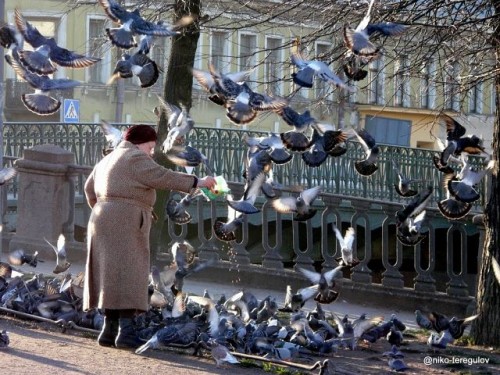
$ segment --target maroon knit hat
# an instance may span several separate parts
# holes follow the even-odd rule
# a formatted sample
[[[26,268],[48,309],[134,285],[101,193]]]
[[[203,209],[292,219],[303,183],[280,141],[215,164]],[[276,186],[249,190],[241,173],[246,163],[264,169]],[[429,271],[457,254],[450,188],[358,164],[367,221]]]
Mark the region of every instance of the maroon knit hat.
[[[124,140],[128,141],[134,144],[139,144],[146,143],[152,141],[157,142],[157,136],[156,132],[152,126],[146,125],[134,125],[128,128],[124,134]]]

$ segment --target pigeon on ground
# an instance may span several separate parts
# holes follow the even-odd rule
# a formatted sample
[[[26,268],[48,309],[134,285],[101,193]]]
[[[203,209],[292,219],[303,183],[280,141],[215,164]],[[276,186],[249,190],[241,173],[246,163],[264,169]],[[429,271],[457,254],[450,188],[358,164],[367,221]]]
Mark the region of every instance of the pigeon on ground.
[[[8,347],[10,343],[10,341],[8,333],[6,330],[2,330],[0,333],[0,349],[3,349]]]
[[[123,79],[131,78],[135,76],[139,79],[141,88],[147,88],[153,86],[159,78],[160,70],[156,63],[146,55],[138,53],[131,55],[125,52],[120,59],[116,62],[115,67],[111,76],[107,82],[108,85],[112,84],[115,80],[120,78]]]
[[[391,358],[388,360],[388,364],[391,369],[392,370],[398,372],[404,372],[404,371],[409,369],[409,368],[401,358]]]
[[[57,246],[52,245],[45,237],[44,239],[56,253],[56,265],[53,271],[54,274],[58,274],[66,271],[72,264],[67,261],[67,257],[65,245],[65,238],[63,234],[60,234],[57,242]]]
[[[405,355],[400,351],[396,345],[392,345],[390,351],[387,351],[382,354],[383,357],[396,358],[404,358]]]
[[[120,27],[110,28],[106,28],[106,32],[113,45],[125,49],[129,49],[138,46],[133,35],[170,36],[174,36],[180,33],[177,29],[187,26],[193,22],[193,17],[189,16],[184,17],[173,25],[167,25],[163,22],[153,23],[142,18],[138,9],[129,12],[117,2],[113,0],[99,0],[100,4],[109,18],[114,22],[120,24]]]
[[[465,330],[472,322],[473,321],[479,317],[479,315],[477,314],[462,319],[458,319],[455,317],[453,317],[449,320],[448,325],[448,330],[454,339],[458,339],[463,336]]]
[[[311,208],[313,201],[317,198],[320,193],[322,188],[319,185],[302,191],[297,197],[290,196],[286,197],[280,197],[273,200],[271,202],[272,207],[278,212],[283,213],[294,213],[293,220],[296,221],[307,221],[315,215],[318,210]]]
[[[454,338],[451,335],[447,328],[446,330],[442,331],[441,335],[437,334],[439,333],[431,332],[431,333],[428,339],[427,343],[429,347],[433,348],[442,349],[446,349],[448,344],[452,344],[454,342]]]
[[[346,230],[345,234],[343,237],[340,231],[335,224],[332,223],[332,227],[335,233],[337,239],[339,243],[341,250],[341,257],[337,261],[340,265],[349,266],[354,266],[359,263],[359,260],[353,258],[353,245],[355,238],[355,232],[354,228],[350,227]]]
[[[20,50],[20,59],[23,66],[32,73],[43,75],[52,73],[57,69],[50,63],[53,62],[60,66],[71,68],[86,68],[91,66],[100,61],[102,58],[91,57],[79,54],[58,46],[54,38],[47,38],[40,33],[36,27],[26,20],[17,8],[15,10],[15,22],[18,29],[23,36],[25,41],[33,47],[35,51],[30,51]]]
[[[354,130],[354,132],[364,150],[366,155],[365,159],[361,160],[354,163],[355,169],[359,174],[366,177],[372,175],[379,168],[376,164],[378,160],[379,153],[379,149],[373,136],[365,129],[361,129],[359,130]]]
[[[211,354],[215,361],[218,368],[225,365],[223,364],[225,363],[235,364],[239,363],[238,359],[233,355],[230,352],[228,348],[214,340],[210,340],[209,342],[211,349]]]
[[[325,62],[317,60],[307,60],[300,52],[296,51],[291,54],[291,63],[299,69],[296,72],[292,74],[293,82],[301,87],[312,88],[313,84],[314,78],[318,78],[327,83],[351,92],[353,91],[353,88],[349,86],[340,78],[335,74],[332,71]]]
[[[17,174],[17,170],[13,167],[7,167],[0,170],[0,186],[3,185],[13,179]]]
[[[407,28],[407,26],[391,22],[374,23],[370,23],[371,17],[371,10],[375,0],[371,0],[366,14],[354,30],[346,23],[343,30],[345,46],[355,55],[359,57],[365,63],[375,60],[380,56],[380,47],[374,45],[369,39],[371,35],[378,33],[384,36],[397,36],[402,34]]]
[[[59,109],[61,105],[61,101],[55,98],[50,96],[50,91],[57,90],[65,90],[73,88],[81,84],[79,81],[68,79],[53,79],[45,75],[40,75],[31,72],[19,63],[19,56],[16,51],[13,51],[12,55],[5,55],[5,60],[14,70],[17,75],[28,83],[31,87],[35,88],[35,92],[30,94],[24,93],[21,96],[21,100],[28,110],[39,115],[50,115],[56,113]]]
[[[315,285],[318,285],[317,293],[314,299],[319,303],[328,304],[336,300],[339,294],[332,289],[335,287],[335,279],[343,277],[342,271],[345,266],[340,266],[328,271],[320,273],[315,271],[308,270],[303,268],[299,268],[299,270],[309,281]]]

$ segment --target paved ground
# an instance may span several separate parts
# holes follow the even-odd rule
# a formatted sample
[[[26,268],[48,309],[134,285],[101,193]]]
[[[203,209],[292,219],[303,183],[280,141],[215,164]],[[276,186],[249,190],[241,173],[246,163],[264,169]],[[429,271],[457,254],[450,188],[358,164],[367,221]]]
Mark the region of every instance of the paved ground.
[[[194,374],[227,374],[233,372],[239,374],[262,374],[266,373],[261,362],[246,362],[247,366],[239,365],[233,366],[229,369],[217,368],[207,352],[202,357],[193,357],[190,351],[151,350],[142,355],[137,355],[132,352],[96,346],[95,334],[70,330],[64,333],[55,325],[17,318],[0,313],[0,330],[5,329],[9,332],[11,342],[8,348],[0,351],[0,374],[7,373],[16,375],[37,373],[46,374],[175,374],[181,375]],[[472,374],[492,374],[499,373],[500,357],[498,350],[478,347],[451,347],[445,352],[438,353],[431,350],[426,346],[427,333],[415,331],[405,336],[405,342],[401,349],[406,354],[405,361],[410,368],[405,373],[414,374],[447,374],[453,372]],[[372,345],[361,344],[357,351],[340,350],[329,358],[330,374],[385,374],[390,373],[385,359],[380,355],[385,351],[389,350],[390,346],[384,339]],[[359,304],[354,304],[347,300],[343,300],[341,296],[335,303],[324,308],[341,316],[348,314],[353,319],[365,312],[368,317],[382,315],[387,319],[394,313],[411,329],[416,329],[413,312],[394,310],[390,305],[380,308]],[[240,290],[241,284],[234,282],[229,285],[213,282],[197,281],[194,277],[185,280],[184,291],[192,293],[201,294],[206,289],[214,299],[223,294],[227,297]],[[284,291],[278,290],[261,289],[257,285],[248,288],[259,300],[271,294],[281,306],[284,300]],[[50,274],[53,266],[52,262],[44,262],[37,267],[36,272]],[[81,262],[72,265],[69,271],[74,275],[85,269]],[[302,370],[278,371],[276,368],[270,372],[286,374],[308,373]],[[317,357],[300,361],[305,365],[312,365],[315,361],[326,359]],[[457,360],[470,360],[470,364],[452,364],[448,362]],[[424,364],[425,358],[430,358],[437,362],[429,366]],[[35,271],[32,267],[23,266],[20,271],[31,272]],[[305,310],[315,308],[314,303],[306,303]],[[489,360],[490,364],[479,364],[479,360]],[[5,262],[5,256],[0,259]]]

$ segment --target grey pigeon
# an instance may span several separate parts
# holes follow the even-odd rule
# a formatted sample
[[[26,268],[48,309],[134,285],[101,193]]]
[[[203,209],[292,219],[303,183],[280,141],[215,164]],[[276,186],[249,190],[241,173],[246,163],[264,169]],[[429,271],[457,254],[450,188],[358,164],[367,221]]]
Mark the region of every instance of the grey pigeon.
[[[433,328],[431,321],[424,315],[423,315],[421,311],[417,309],[416,311],[415,309],[415,316],[416,322],[418,326],[425,329],[430,330]]]
[[[164,110],[167,116],[169,129],[167,136],[162,145],[163,152],[168,152],[174,145],[177,140],[187,136],[193,128],[195,124],[194,120],[190,116],[186,109],[181,109],[175,105],[167,102],[160,97],[158,97],[161,103],[160,107]]]
[[[199,189],[195,189],[193,193],[186,194],[182,199],[178,202],[171,198],[167,201],[166,207],[166,211],[167,217],[175,223],[180,225],[189,223],[191,220],[191,215],[187,212],[187,208],[190,206],[192,201],[198,197],[203,195]]]
[[[224,365],[224,363],[236,364],[239,363],[238,359],[233,355],[230,352],[228,348],[214,340],[210,340],[211,354],[215,361],[218,368]]]
[[[313,81],[316,77],[327,83],[352,92],[354,90],[335,74],[332,71],[325,62],[316,60],[308,60],[300,53],[297,51],[291,54],[291,58],[292,64],[298,68],[297,72],[292,73],[293,82],[302,87],[311,88],[313,85]]]
[[[397,372],[403,372],[409,368],[403,360],[404,359],[398,358],[391,358],[388,360],[388,364],[391,369]]]
[[[306,151],[311,145],[311,141],[305,134],[312,124],[316,123],[316,121],[311,115],[309,109],[300,114],[292,108],[288,106],[286,106],[275,111],[287,124],[293,127],[293,130],[280,133],[280,137],[284,146],[291,151],[302,152]]]
[[[427,342],[428,346],[432,348],[442,349],[446,349],[448,345],[453,343],[454,339],[448,329],[442,331],[441,335],[438,334],[434,332],[431,332]]]
[[[378,33],[387,36],[396,36],[402,34],[407,28],[407,26],[391,22],[374,23],[370,23],[371,17],[371,10],[375,0],[371,0],[366,14],[354,30],[347,24],[344,25],[344,42],[346,46],[353,54],[362,58],[365,63],[373,60],[379,57],[380,53],[380,47],[376,47],[368,38],[373,34]]]
[[[15,9],[15,20],[18,30],[22,33],[24,40],[32,46],[35,50],[30,54],[26,51],[21,53],[25,63],[29,66],[28,70],[40,74],[47,74],[45,70],[51,61],[63,67],[74,68],[84,68],[89,67],[101,60],[101,58],[91,57],[79,54],[58,46],[54,38],[46,38],[31,24],[26,20],[18,9]],[[50,61],[46,61],[45,55]]]
[[[65,245],[65,238],[63,234],[60,234],[57,242],[57,246],[55,246],[48,241],[45,237],[44,239],[56,253],[56,265],[53,271],[54,274],[65,272],[72,264],[67,261],[67,257]]]
[[[365,129],[358,130],[354,130],[354,132],[366,154],[365,159],[358,161],[354,162],[355,169],[359,174],[366,177],[372,175],[379,168],[376,164],[378,160],[379,153],[379,149],[373,136]]]
[[[420,182],[423,180],[413,179],[408,177],[403,174],[398,163],[393,159],[392,160],[393,167],[398,177],[398,182],[394,186],[396,191],[400,196],[405,197],[410,197],[415,195],[419,192],[410,188],[410,184],[416,182]]]
[[[0,27],[0,44],[3,48],[8,49],[13,49],[22,50],[24,45],[24,38],[22,34],[18,30],[16,26],[12,24],[6,24]]]
[[[109,146],[111,149],[115,149],[122,140],[123,138],[123,132],[109,123],[109,122],[102,120],[101,123],[101,129]]]
[[[474,170],[466,159],[464,159],[464,163],[462,168],[456,178],[451,175],[446,175],[444,181],[445,184],[450,195],[461,202],[472,203],[476,201],[480,198],[480,193],[476,190],[477,186],[487,173],[494,168],[496,162],[492,161],[488,163],[487,167],[479,171]]]
[[[167,25],[162,22],[155,23],[148,21],[141,17],[139,9],[136,9],[131,12],[128,11],[117,2],[112,0],[99,0],[100,4],[109,18],[114,22],[119,24],[119,27],[111,28],[107,28],[106,32],[112,43],[112,44],[124,49],[129,49],[137,45],[133,35],[170,36],[178,35],[180,33],[177,29],[188,25],[193,22],[193,18],[189,16],[184,17],[175,24],[171,26]]]
[[[302,191],[297,197],[290,196],[286,197],[280,197],[273,200],[271,202],[272,207],[277,211],[281,213],[294,213],[293,220],[296,221],[305,221],[313,217],[318,210],[311,208],[312,203],[317,197],[322,189],[319,185]]]
[[[343,271],[344,266],[339,266],[331,270],[324,272],[318,272],[301,268],[299,270],[309,281],[315,285],[318,285],[317,293],[314,299],[318,302],[326,304],[333,302],[338,296],[338,293],[333,290],[335,283],[335,279],[343,277],[342,269]]]
[[[12,55],[6,55],[5,59],[19,77],[26,81],[29,85],[35,89],[35,93],[28,94],[24,92],[21,96],[21,100],[27,109],[39,115],[50,115],[57,112],[61,106],[61,102],[57,99],[50,96],[49,91],[70,89],[82,84],[78,81],[69,79],[53,79],[45,75],[40,75],[28,71],[25,67],[20,64],[18,55],[16,51],[13,51]]]
[[[8,333],[6,330],[2,330],[0,333],[0,349],[3,349],[8,347],[10,343],[10,341]]]
[[[228,216],[226,221],[216,220],[213,226],[213,230],[216,237],[220,240],[226,242],[230,242],[236,240],[235,231],[240,228],[244,221],[246,216],[246,214],[237,211],[230,205],[228,205]],[[237,200],[233,202],[238,202]]]
[[[189,145],[187,145],[182,147],[178,146],[173,146],[166,155],[167,158],[176,165],[182,167],[196,167],[203,163],[205,168],[208,175],[214,175],[214,172],[207,157],[197,149]]]
[[[405,355],[400,351],[396,345],[392,345],[390,351],[387,351],[382,354],[383,357],[396,358],[404,358]]]
[[[131,78],[135,76],[139,79],[141,88],[147,88],[153,86],[159,78],[160,70],[155,61],[154,61],[144,54],[136,53],[132,55],[124,53],[121,58],[121,59],[116,62],[115,67],[111,76],[107,82],[108,85],[112,84],[116,79],[120,78],[124,79]]]
[[[445,174],[443,178],[443,186],[446,192],[446,198],[442,200],[437,203],[439,210],[444,217],[450,220],[457,220],[465,216],[469,213],[472,208],[472,204],[468,202],[464,202],[455,198],[450,192],[448,188],[449,183],[456,180],[455,176],[452,172],[451,174]]]

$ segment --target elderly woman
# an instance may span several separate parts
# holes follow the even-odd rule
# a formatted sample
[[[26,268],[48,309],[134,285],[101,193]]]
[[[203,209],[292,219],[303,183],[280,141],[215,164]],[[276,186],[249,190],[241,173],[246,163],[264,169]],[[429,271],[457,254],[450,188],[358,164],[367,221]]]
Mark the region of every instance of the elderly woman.
[[[104,311],[104,324],[98,339],[99,345],[123,348],[137,348],[141,343],[135,333],[133,322],[134,314],[148,310],[148,281],[150,266],[149,232],[151,227],[153,207],[156,197],[155,189],[169,189],[189,193],[193,188],[202,187],[212,188],[215,184],[215,179],[211,177],[198,178],[192,175],[173,171],[159,165],[151,158],[157,139],[156,131],[148,125],[134,125],[127,130],[121,143],[95,166],[85,184],[86,199],[92,210],[88,226],[86,274],[85,279],[83,309],[98,308]]]

